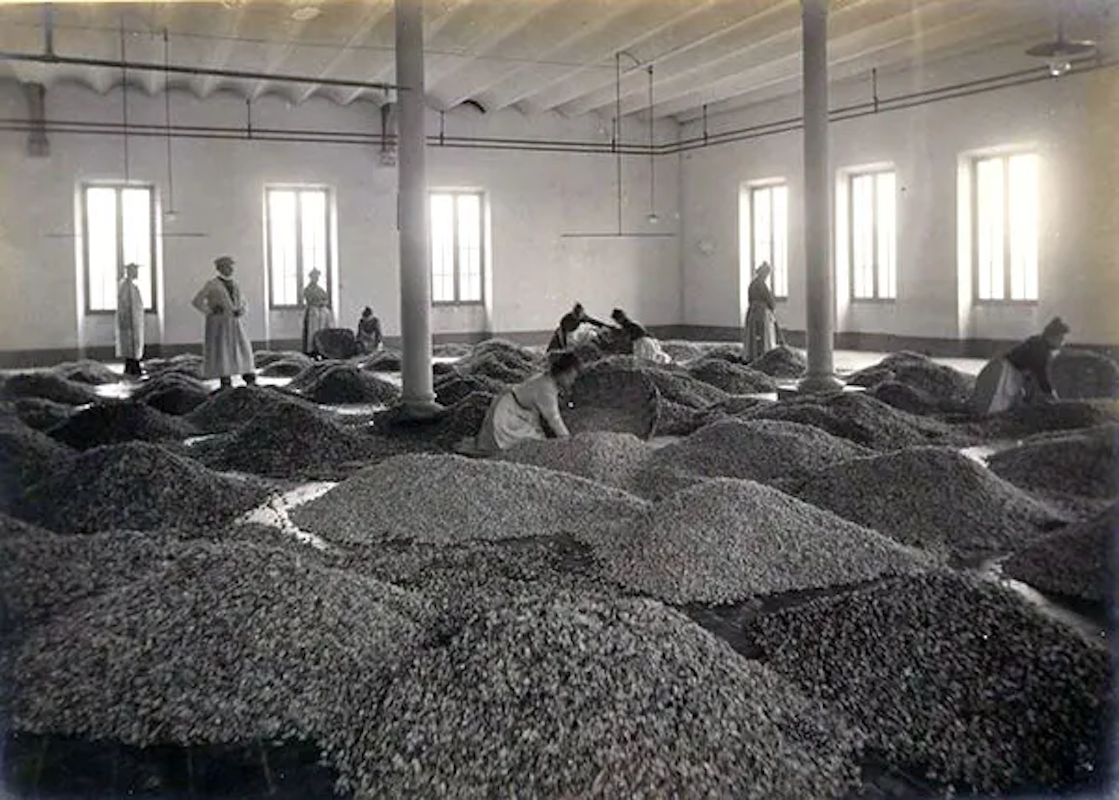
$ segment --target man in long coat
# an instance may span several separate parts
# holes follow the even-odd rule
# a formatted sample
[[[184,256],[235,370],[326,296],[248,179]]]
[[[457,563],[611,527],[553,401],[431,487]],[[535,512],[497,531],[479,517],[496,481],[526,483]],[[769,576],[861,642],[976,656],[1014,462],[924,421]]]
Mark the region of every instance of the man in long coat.
[[[145,328],[144,323],[145,308],[140,291],[135,282],[138,274],[138,265],[134,263],[125,264],[125,275],[119,282],[116,314],[115,339],[115,356],[124,360],[124,375],[133,378],[142,377],[141,361],[143,357]]]
[[[203,377],[209,378],[218,377],[223,388],[231,386],[231,375],[241,374],[246,384],[253,385],[256,381],[252,349],[250,341],[244,330],[243,321],[246,305],[238,284],[232,279],[234,260],[229,256],[221,256],[214,261],[218,275],[205,283],[192,302],[193,306],[206,315],[203,355]]]

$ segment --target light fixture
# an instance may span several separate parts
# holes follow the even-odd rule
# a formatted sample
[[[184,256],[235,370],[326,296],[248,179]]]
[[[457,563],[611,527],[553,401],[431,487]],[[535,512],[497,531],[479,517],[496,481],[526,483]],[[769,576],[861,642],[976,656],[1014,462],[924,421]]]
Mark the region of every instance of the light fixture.
[[[316,18],[320,15],[321,9],[316,6],[310,5],[306,5],[296,8],[291,14],[291,18],[296,21],[302,22],[306,22]]]
[[[1058,7],[1057,31],[1055,39],[1032,46],[1025,51],[1028,56],[1046,59],[1049,75],[1055,78],[1061,77],[1071,71],[1074,59],[1091,57],[1097,53],[1097,47],[1096,42],[1091,40],[1072,40],[1064,38],[1063,9]]]

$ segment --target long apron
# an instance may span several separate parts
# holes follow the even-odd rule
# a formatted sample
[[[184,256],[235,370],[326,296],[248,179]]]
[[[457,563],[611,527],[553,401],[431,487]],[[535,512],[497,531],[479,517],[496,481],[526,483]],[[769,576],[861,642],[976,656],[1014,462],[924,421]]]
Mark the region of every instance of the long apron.
[[[750,303],[745,318],[743,343],[744,355],[749,361],[757,358],[777,346],[776,318],[772,310],[764,303]]]
[[[334,319],[332,310],[327,306],[309,306],[305,310],[302,341],[302,348],[304,353],[311,353],[314,347],[314,335],[321,330],[334,327]]]
[[[144,342],[144,318],[145,313],[140,289],[132,282],[126,280],[121,282],[118,292],[118,305],[116,315],[115,338],[115,353],[117,358],[143,360]]]
[[[216,313],[206,314],[203,367],[203,377],[210,378],[249,374],[254,371],[254,364],[252,348],[241,319],[228,310],[223,310]],[[227,300],[227,308],[232,309],[237,305],[223,284],[219,282],[220,290],[225,293]]]
[[[542,440],[547,438],[542,425],[539,412],[534,408],[526,408],[519,403],[511,390],[507,390],[496,397],[489,407],[476,440],[476,445],[479,450],[491,453],[507,449],[521,442],[529,440]]]
[[[633,341],[633,353],[635,357],[658,364],[666,364],[671,363],[672,359],[663,349],[657,339],[649,336],[640,337]]]
[[[1024,403],[1027,381],[1025,375],[1004,358],[1000,357],[989,360],[977,377],[971,400],[972,410],[977,414],[983,415],[999,413]]]

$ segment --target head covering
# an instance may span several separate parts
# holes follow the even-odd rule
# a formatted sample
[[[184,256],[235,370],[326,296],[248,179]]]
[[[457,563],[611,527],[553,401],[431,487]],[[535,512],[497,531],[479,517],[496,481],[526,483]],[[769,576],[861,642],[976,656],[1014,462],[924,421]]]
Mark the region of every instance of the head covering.
[[[1042,335],[1047,338],[1066,335],[1070,332],[1070,327],[1058,316],[1049,321],[1043,330]]]
[[[616,320],[621,320],[626,318],[626,314],[623,309],[618,308],[614,308],[611,313],[611,317]]]
[[[124,265],[124,270],[126,275],[130,270],[139,271],[139,265],[133,262],[129,262]]]
[[[371,316],[373,312],[372,311],[371,307],[367,306],[363,308],[362,315],[363,317],[367,316]]]
[[[321,276],[321,271],[317,268],[312,268],[308,274],[308,278],[313,278]]]
[[[222,255],[215,259],[214,262],[216,269],[221,272],[231,271],[235,260],[230,256],[226,255]]]

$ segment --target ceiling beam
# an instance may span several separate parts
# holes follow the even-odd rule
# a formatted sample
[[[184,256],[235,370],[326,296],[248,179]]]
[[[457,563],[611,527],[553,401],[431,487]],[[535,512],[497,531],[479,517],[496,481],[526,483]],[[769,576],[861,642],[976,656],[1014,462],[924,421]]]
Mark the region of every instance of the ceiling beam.
[[[673,54],[658,64],[655,95],[660,113],[664,113],[665,103],[690,93],[695,93],[717,81],[728,81],[739,75],[769,75],[774,68],[799,75],[801,37],[799,14],[794,14],[791,19],[774,20],[763,30],[751,31],[750,42],[741,40],[725,43],[721,53],[713,57],[700,53]],[[961,7],[969,5],[970,0],[936,0],[922,4],[918,13],[906,4],[883,0],[852,4],[830,15],[829,29],[830,57],[834,62],[844,47],[869,47],[882,35],[892,36],[895,29],[904,30],[903,36],[912,36],[915,14],[932,15],[934,19],[958,17]],[[647,108],[647,96],[631,83],[630,91],[624,96],[621,104],[623,116]],[[595,110],[603,111],[615,101],[612,97],[596,97],[594,106],[587,108],[589,97],[572,108],[562,109],[569,113],[584,113]]]
[[[527,58],[541,61],[562,59],[559,54],[581,41],[608,28],[620,19],[631,17],[635,6],[638,13],[648,14],[647,0],[609,0],[604,9],[591,5],[573,4],[569,7],[585,9],[585,16],[571,15],[568,6],[559,7],[555,13],[562,18],[553,25],[544,20],[517,37],[515,49]],[[517,75],[530,81],[539,80],[539,75],[553,68],[543,63],[525,62],[507,66],[499,63],[474,61],[467,68],[454,74],[441,92],[438,87],[433,87],[433,94],[439,97],[444,108],[454,108],[465,100],[478,97]],[[497,110],[508,104],[486,103],[487,107]],[[672,5],[666,0],[663,5]],[[569,67],[555,67],[565,70]]]
[[[743,16],[745,4],[741,4],[735,12],[735,19],[713,27],[692,39],[653,57],[650,61],[660,72],[663,64],[670,75],[673,70],[668,64],[681,61],[702,62],[709,58],[711,48],[719,48],[724,52],[738,52],[743,46],[743,37],[748,34],[752,38],[762,37],[767,38],[787,31],[799,24],[799,3],[770,2],[762,10]],[[576,116],[612,105],[615,101],[615,86],[613,80],[600,88],[554,108],[569,116]],[[645,81],[632,82],[636,92],[638,84],[645,87]]]
[[[231,55],[238,45],[238,38],[241,32],[241,27],[248,13],[248,3],[238,5],[235,11],[225,13],[224,38],[218,41],[202,65],[208,69],[224,69],[228,63]],[[210,74],[199,81],[190,81],[197,96],[204,98],[208,97],[217,87],[219,78]],[[218,15],[224,13],[216,10],[208,10],[209,15]]]
[[[1002,40],[990,25],[1000,25],[999,18],[986,13],[955,15],[951,21],[923,29],[920,40],[902,32],[865,47],[858,42],[837,41],[830,46],[832,53],[828,70],[836,81],[868,74],[872,67],[914,62],[914,49],[918,48],[931,57],[945,57],[949,54],[997,46],[1007,38],[1020,39],[1025,33],[1040,30],[1038,20],[1022,22],[1011,26],[1001,25]],[[799,76],[795,73],[800,55],[783,59],[780,64],[766,65],[710,83],[697,91],[680,93],[658,106],[658,112],[667,115],[678,115],[702,107],[730,99],[778,87],[785,87],[777,95],[786,95],[800,90]]]
[[[265,67],[261,71],[267,74],[278,73],[293,53],[300,48],[299,36],[312,20],[296,20],[292,19],[287,22],[286,42],[268,56]],[[250,100],[256,100],[270,88],[272,81],[266,80],[260,80],[255,83],[250,90],[248,96]]]
[[[570,90],[563,100],[577,96],[584,91],[588,80],[597,86],[613,82],[613,57],[616,52],[640,50],[645,44],[663,33],[697,17],[711,13],[713,9],[724,9],[730,6],[738,8],[742,0],[702,0],[685,4],[684,10],[669,3],[656,3],[639,10],[642,15],[636,22],[647,27],[642,32],[627,39],[618,40],[615,32],[607,30],[602,33],[603,42],[596,49],[577,59],[585,63],[581,66],[572,68],[553,78],[527,85],[503,89],[495,100],[498,105],[507,106],[528,101],[524,105],[547,110],[561,103],[538,99],[541,95],[554,97]],[[579,88],[571,89],[572,83],[577,83]],[[660,20],[661,12],[668,16]]]
[[[375,83],[387,81],[390,77],[395,75],[395,45],[385,47],[384,51],[378,52],[376,58],[379,65],[375,70],[367,75],[369,81]],[[455,5],[450,3],[436,17],[429,21],[425,21],[425,41],[430,42],[438,33],[461,9],[463,4]],[[337,99],[343,105],[348,105],[356,101],[365,92],[364,88],[355,90],[339,95]],[[387,37],[389,41],[395,42],[395,28]],[[430,7],[425,4],[425,11]]]
[[[460,73],[492,53],[494,47],[510,40],[515,41],[519,33],[529,28],[530,23],[545,15],[558,6],[570,4],[572,0],[535,0],[531,2],[513,3],[491,2],[482,0],[466,3],[464,9],[482,9],[463,21],[463,27],[481,32],[464,41],[456,40],[455,50],[462,54],[449,54],[435,53],[427,57],[429,66],[426,82],[428,94],[433,97],[438,95],[438,85],[448,76]]]
[[[331,61],[319,71],[319,77],[324,78],[330,77],[345,60],[353,54],[353,48],[363,43],[366,37],[388,14],[392,7],[391,3],[385,0],[381,0],[376,4],[371,4],[362,20],[338,51]],[[305,102],[320,88],[320,84],[312,84],[297,97],[297,104]]]

